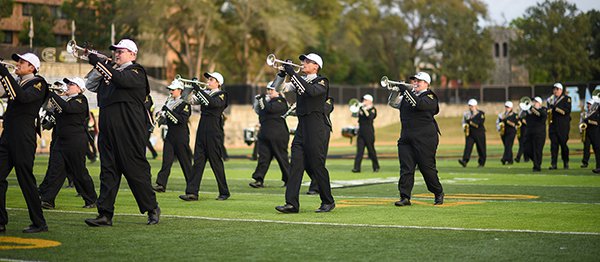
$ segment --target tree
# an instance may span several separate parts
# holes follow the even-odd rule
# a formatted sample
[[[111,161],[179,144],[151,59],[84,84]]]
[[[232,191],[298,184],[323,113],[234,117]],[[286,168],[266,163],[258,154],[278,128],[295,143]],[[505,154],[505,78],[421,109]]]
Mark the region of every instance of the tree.
[[[553,1],[547,0],[527,9],[524,16],[513,20],[511,26],[517,29],[519,35],[512,45],[511,53],[529,70],[530,82],[583,81],[589,80],[591,75],[590,70],[593,66],[589,56],[588,48],[591,43],[590,23],[587,16],[579,13],[576,5],[563,0]]]
[[[592,79],[600,79],[600,11],[596,10],[591,10],[586,13],[590,23],[592,40],[589,49],[591,64],[593,66],[592,71]]]
[[[31,15],[33,19],[34,31],[33,46],[40,47],[57,46],[56,39],[53,33],[53,27],[55,23],[55,18],[52,14],[50,9],[48,6],[38,5],[33,5]],[[23,29],[19,33],[19,41],[22,43],[29,43],[30,19],[23,23]]]

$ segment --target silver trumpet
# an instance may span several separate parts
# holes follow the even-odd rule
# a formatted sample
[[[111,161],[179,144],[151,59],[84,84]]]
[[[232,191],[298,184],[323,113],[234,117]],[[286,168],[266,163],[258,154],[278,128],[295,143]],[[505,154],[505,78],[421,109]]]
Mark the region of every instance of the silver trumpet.
[[[88,56],[90,55],[88,54],[95,54],[99,57],[104,60],[111,60],[109,57],[103,54],[96,50],[90,49],[84,47],[78,46],[75,40],[71,40],[67,43],[66,47],[66,51],[75,57],[84,60],[89,60]]]
[[[4,66],[11,72],[9,73],[13,73],[15,72],[17,67],[16,65],[12,63],[6,62],[2,59],[0,59],[0,65]]]
[[[282,65],[289,65],[295,67],[295,72],[298,74],[303,67],[302,65],[298,65],[291,62],[289,62],[277,59],[275,55],[273,54],[269,54],[266,59],[266,63],[269,67],[270,66],[279,70],[284,70]]]
[[[200,88],[204,90],[205,89],[208,87],[208,84],[204,82],[202,82],[198,80],[194,80],[182,78],[179,74],[175,76],[175,80],[183,82],[187,89],[188,88],[192,85],[190,84],[197,84]]]
[[[407,83],[403,81],[396,81],[388,80],[390,79],[386,76],[383,76],[380,81],[380,85],[385,88],[389,90],[394,90],[394,87],[397,86],[405,86],[409,88],[410,88],[413,86],[409,83]]]

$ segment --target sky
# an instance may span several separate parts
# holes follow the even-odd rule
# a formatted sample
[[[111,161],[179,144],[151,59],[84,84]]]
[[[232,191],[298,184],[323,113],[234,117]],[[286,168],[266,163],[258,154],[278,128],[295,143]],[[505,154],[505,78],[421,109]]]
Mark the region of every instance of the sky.
[[[489,15],[492,21],[492,25],[506,25],[513,19],[523,16],[527,8],[535,5],[538,3],[544,2],[544,0],[481,0],[487,4]],[[578,9],[584,12],[593,9],[600,10],[600,1],[596,0],[568,0],[568,2],[576,4]],[[486,25],[490,24],[488,21]]]

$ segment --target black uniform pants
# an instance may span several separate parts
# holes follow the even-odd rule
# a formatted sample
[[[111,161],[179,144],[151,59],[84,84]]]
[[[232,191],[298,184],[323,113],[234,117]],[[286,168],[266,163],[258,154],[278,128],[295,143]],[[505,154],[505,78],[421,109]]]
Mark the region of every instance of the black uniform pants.
[[[359,134],[357,138],[357,151],[355,156],[354,165],[354,170],[361,170],[361,163],[363,158],[365,146],[367,148],[368,156],[372,162],[372,166],[373,170],[379,169],[379,165],[374,144],[374,140],[375,140],[374,136],[364,135]]]
[[[97,150],[95,140],[95,133],[93,132],[88,132],[88,137],[87,135],[88,141],[88,145],[86,155],[89,160],[95,161],[97,157]]]
[[[8,222],[8,217],[6,209],[6,194],[8,186],[7,178],[14,167],[17,179],[28,208],[30,219],[33,225],[39,227],[47,225],[43,215],[35,177],[33,173],[33,169],[36,146],[36,138],[34,130],[23,130],[9,134],[5,129],[0,137],[0,225],[6,225]]]
[[[587,136],[594,151],[595,158],[596,164],[595,168],[597,169],[600,168],[600,128],[598,127],[590,128],[588,124],[588,129],[586,135]],[[583,153],[588,152],[588,160],[589,158],[589,149]]]
[[[40,196],[41,200],[49,203],[55,206],[55,199],[59,192],[65,180],[67,172],[73,174],[74,182],[79,193],[83,199],[85,205],[96,203],[97,197],[93,182],[85,165],[86,159],[84,154],[86,150],[87,140],[85,137],[81,137],[82,141],[73,143],[63,143],[59,142],[55,149],[51,151],[51,155],[47,173],[43,183],[45,186],[40,185]]]
[[[98,212],[111,218],[114,213],[114,205],[120,184],[123,175],[126,179],[141,213],[154,210],[158,207],[155,194],[152,189],[151,182],[150,166],[146,158],[145,153],[148,132],[145,120],[145,113],[143,107],[130,106],[125,103],[116,103],[100,109],[100,130],[98,140],[98,147],[101,159],[100,192],[97,202]]]
[[[504,148],[504,152],[503,154],[502,161],[512,163],[513,161],[513,151],[512,151],[516,134],[514,131],[512,132],[505,132],[505,134],[501,137]]]
[[[285,133],[286,137],[282,137],[262,138],[259,140],[261,141],[258,145],[258,163],[254,173],[253,172],[252,178],[257,181],[263,182],[267,171],[273,158],[277,159],[282,175],[281,180],[286,183],[288,179],[290,170],[290,165],[289,161],[287,148],[289,140],[289,135]]]
[[[192,153],[191,149],[189,145],[189,135],[183,137],[173,137],[169,136],[164,140],[162,165],[161,169],[158,173],[156,181],[156,184],[161,185],[166,188],[172,165],[176,157],[184,174],[186,181],[190,179],[193,173],[192,168]]]
[[[583,143],[583,151],[582,164],[588,165],[589,161],[591,155],[590,151],[591,145],[591,141],[589,135],[586,130],[586,136]]]
[[[551,165],[556,167],[557,163],[559,146],[561,153],[561,157],[565,166],[568,165],[569,159],[569,149],[567,143],[569,135],[569,127],[565,127],[557,126],[559,127],[549,128],[549,136],[551,144]]]
[[[466,139],[464,151],[462,161],[469,162],[473,147],[474,143],[476,145],[478,156],[478,163],[480,166],[484,166],[486,161],[486,138],[484,133],[480,134],[475,134],[471,133]]]
[[[410,199],[412,190],[414,185],[414,177],[415,169],[417,165],[422,174],[428,190],[436,195],[443,193],[443,188],[439,180],[435,157],[439,139],[438,135],[434,129],[425,131],[427,134],[423,132],[403,132],[398,142],[398,154],[400,165],[400,177],[398,187],[400,193],[400,197]]]
[[[535,132],[531,129],[527,134],[525,142],[526,145],[525,150],[525,156],[528,156],[532,160],[533,164],[533,170],[540,170],[542,161],[543,153],[543,148],[545,143],[546,137],[545,130],[540,132]]]
[[[520,161],[521,157],[522,155],[524,159],[524,161],[529,161],[529,156],[523,153],[526,151],[526,143],[525,141],[526,135],[522,133],[520,138],[518,138],[518,142],[519,146],[517,154],[515,158],[515,160]]]
[[[329,174],[325,166],[330,129],[327,125],[324,113],[314,112],[308,115],[298,117],[299,120],[296,132],[292,143],[291,152],[291,169],[287,184],[285,198],[286,196],[286,203],[300,209],[299,198],[299,193],[301,186],[303,175],[305,170],[317,184],[321,200],[321,204],[330,204],[334,203],[334,199],[332,195]]]
[[[224,137],[223,134],[215,133],[208,134],[199,129],[198,128],[194,153],[193,170],[191,179],[187,181],[186,194],[191,194],[198,195],[200,185],[207,160],[210,162],[210,165],[216,179],[220,196],[229,196],[230,194],[227,184],[222,155],[223,151],[223,141]]]

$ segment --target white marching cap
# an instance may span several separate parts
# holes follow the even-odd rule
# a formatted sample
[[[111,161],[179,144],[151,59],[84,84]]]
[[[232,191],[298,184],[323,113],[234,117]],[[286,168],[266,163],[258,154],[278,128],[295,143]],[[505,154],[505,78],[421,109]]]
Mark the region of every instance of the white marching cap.
[[[320,69],[324,68],[323,67],[323,61],[321,57],[317,54],[314,53],[310,53],[306,55],[303,54],[299,56],[299,58],[302,62],[303,61],[306,59],[313,61],[318,64]]]
[[[507,107],[512,108],[513,106],[513,102],[509,101],[506,101],[504,105],[506,106],[504,107]]]
[[[477,106],[478,104],[477,100],[473,99],[469,99],[467,104],[470,106]]]
[[[172,90],[179,89],[183,90],[184,89],[184,85],[182,81],[178,80],[173,80],[169,86],[167,86],[167,88]]]
[[[562,90],[563,89],[563,85],[562,84],[557,82],[557,84],[556,82],[553,86],[553,88],[557,88]]]
[[[373,102],[374,99],[372,95],[368,94],[364,95],[363,98],[364,100],[368,100],[372,102]]]
[[[417,74],[409,78],[412,79],[422,80],[430,84],[431,84],[431,78],[429,74],[425,72],[418,72]]]
[[[544,102],[543,101],[541,97],[537,96],[533,99],[536,101],[540,103],[540,104]]]
[[[268,82],[268,83],[266,87],[268,89],[275,89],[275,87],[273,85],[273,81],[272,81]]]
[[[590,105],[594,104],[594,99],[589,99],[588,101],[587,99],[587,104],[591,104]]]
[[[41,64],[39,59],[35,54],[31,53],[26,53],[22,55],[20,55],[16,53],[14,53],[13,55],[12,53],[12,58],[15,62],[19,62],[20,59],[22,59],[28,62],[34,66],[37,71],[39,71]]]
[[[115,45],[111,45],[109,49],[111,50],[122,49],[126,49],[132,52],[137,54],[138,50],[137,45],[132,40],[128,39],[122,39]]]
[[[225,84],[224,83],[224,78],[220,73],[216,72],[211,72],[213,73],[207,72],[205,72],[204,75],[207,78],[212,77],[216,79],[219,83],[221,85]]]
[[[87,90],[85,85],[85,81],[81,78],[79,77],[75,77],[70,79],[65,78],[64,77],[63,82],[67,84],[67,85],[72,84],[78,85],[81,90],[81,93],[85,92]]]

